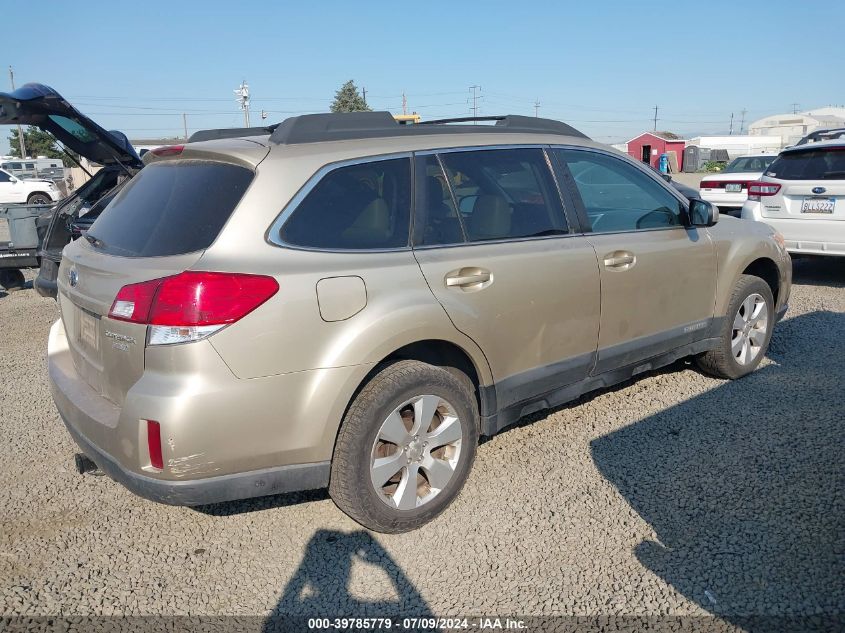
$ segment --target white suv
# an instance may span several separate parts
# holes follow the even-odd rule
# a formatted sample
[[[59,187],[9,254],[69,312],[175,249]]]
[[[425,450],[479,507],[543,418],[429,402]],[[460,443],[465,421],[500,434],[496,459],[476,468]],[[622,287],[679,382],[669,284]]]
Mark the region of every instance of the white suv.
[[[61,198],[61,194],[56,186],[52,181],[31,179],[22,180],[4,170],[0,169],[0,203],[16,203],[48,205]]]
[[[783,234],[788,252],[798,254],[836,255],[845,256],[845,138],[786,148],[769,167],[759,181],[749,183],[747,200],[742,209],[741,218],[765,222]]]

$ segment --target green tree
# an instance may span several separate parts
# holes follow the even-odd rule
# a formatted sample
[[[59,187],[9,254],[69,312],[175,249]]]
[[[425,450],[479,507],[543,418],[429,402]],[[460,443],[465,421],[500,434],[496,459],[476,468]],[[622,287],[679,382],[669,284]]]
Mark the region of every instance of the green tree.
[[[336,92],[334,100],[330,107],[331,112],[337,113],[340,112],[350,112],[371,111],[365,100],[361,95],[353,80],[349,80]]]
[[[73,162],[59,149],[55,137],[50,133],[33,126],[30,126],[24,129],[24,140],[27,156],[31,157],[44,156],[51,158],[63,159],[65,166],[74,166]],[[8,139],[11,156],[21,157],[20,146],[18,135],[18,128],[14,127]]]

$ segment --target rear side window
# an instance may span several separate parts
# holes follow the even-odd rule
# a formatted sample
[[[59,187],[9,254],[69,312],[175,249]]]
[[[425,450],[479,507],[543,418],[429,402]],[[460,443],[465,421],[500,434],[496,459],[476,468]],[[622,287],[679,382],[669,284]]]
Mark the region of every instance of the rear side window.
[[[368,162],[336,168],[324,176],[298,205],[280,230],[279,237],[283,243],[299,247],[345,250],[400,248],[408,245],[410,217],[410,159],[402,158]]]
[[[800,151],[781,154],[770,166],[765,175],[786,180],[808,180],[845,179],[845,148],[835,148],[835,149]]]
[[[460,219],[468,240],[476,241],[543,236],[568,233],[559,195],[542,151],[538,149],[506,149],[502,150],[480,150],[444,153],[440,156],[457,203]]]
[[[218,162],[185,160],[154,163],[141,170],[115,198],[94,223],[89,232],[89,237],[98,239],[98,246],[111,254],[130,257],[151,257],[183,254],[205,249],[214,241],[248,187],[254,175],[252,171],[240,166]]]

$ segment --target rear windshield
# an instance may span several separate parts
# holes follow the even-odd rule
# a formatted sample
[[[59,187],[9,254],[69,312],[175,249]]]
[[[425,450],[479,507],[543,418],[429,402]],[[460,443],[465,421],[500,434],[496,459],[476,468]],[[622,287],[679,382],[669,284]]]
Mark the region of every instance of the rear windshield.
[[[148,257],[178,255],[205,249],[214,241],[248,187],[254,175],[251,170],[231,164],[203,161],[169,161],[150,165],[141,170],[101,214],[88,233],[89,240],[96,240],[96,246],[111,254],[130,257]]]
[[[808,180],[845,179],[845,147],[794,152],[787,152],[780,155],[770,166],[765,175],[780,179],[791,180]]]
[[[722,173],[756,172],[764,172],[774,160],[775,156],[749,156],[737,158],[730,163]]]

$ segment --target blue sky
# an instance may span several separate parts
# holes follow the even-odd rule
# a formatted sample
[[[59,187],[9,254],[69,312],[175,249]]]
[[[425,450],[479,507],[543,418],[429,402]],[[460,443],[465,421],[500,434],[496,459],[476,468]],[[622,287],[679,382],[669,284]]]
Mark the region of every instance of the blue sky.
[[[51,85],[104,127],[123,129],[132,139],[182,134],[182,112],[187,113],[189,132],[200,128],[238,126],[244,121],[232,91],[245,78],[252,91],[252,124],[257,124],[259,110],[268,110],[268,123],[302,112],[326,111],[336,89],[349,78],[365,88],[372,108],[401,112],[403,91],[410,107],[426,118],[469,115],[469,85],[481,85],[480,114],[533,113],[535,98],[540,102],[539,115],[565,120],[603,143],[623,140],[652,127],[653,107],[658,104],[658,128],[685,134],[727,132],[732,111],[737,133],[743,108],[747,122],[771,114],[790,111],[794,102],[802,109],[845,103],[845,50],[841,44],[841,26],[845,21],[845,3],[835,0],[803,4],[791,2],[463,2],[289,2],[140,2],[47,3],[37,11],[17,5],[20,15],[5,27],[0,89],[9,90],[7,67],[13,65],[18,85],[31,80]],[[8,128],[1,128],[0,152],[6,151]]]

